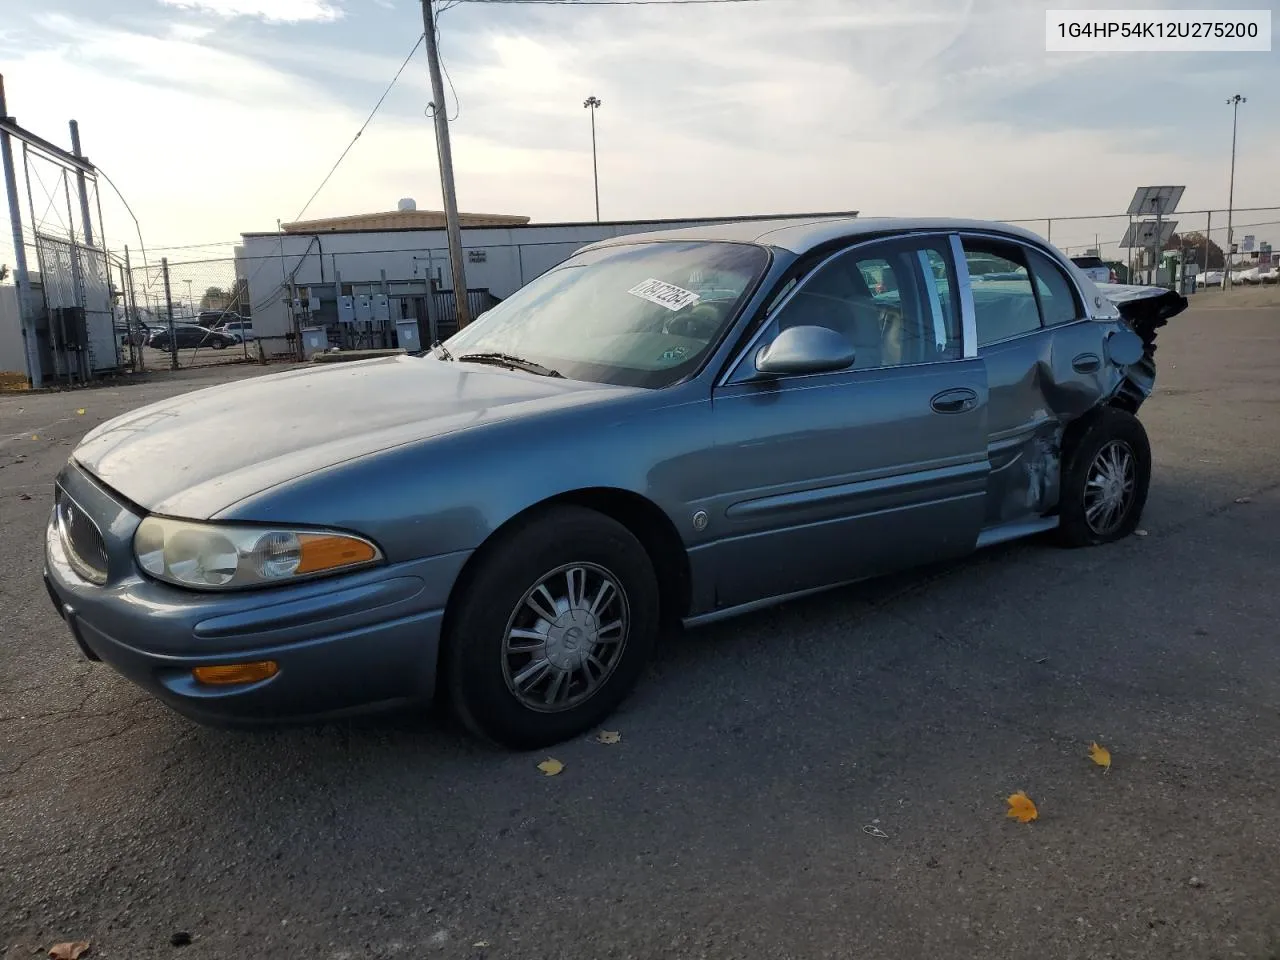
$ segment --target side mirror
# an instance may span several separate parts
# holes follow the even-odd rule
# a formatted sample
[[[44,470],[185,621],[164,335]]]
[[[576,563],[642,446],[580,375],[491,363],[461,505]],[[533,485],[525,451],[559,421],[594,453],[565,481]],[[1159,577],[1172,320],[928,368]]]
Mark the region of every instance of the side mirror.
[[[769,375],[810,374],[839,371],[851,367],[855,360],[854,348],[844,336],[832,329],[822,326],[795,326],[784,329],[773,341],[758,352],[754,361],[758,372]]]

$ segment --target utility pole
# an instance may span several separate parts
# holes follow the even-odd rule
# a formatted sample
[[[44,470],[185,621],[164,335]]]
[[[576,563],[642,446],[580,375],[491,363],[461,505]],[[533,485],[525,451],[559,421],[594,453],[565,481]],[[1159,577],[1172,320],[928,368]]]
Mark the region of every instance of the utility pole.
[[[1231,252],[1233,240],[1232,218],[1233,212],[1234,175],[1236,152],[1236,141],[1238,110],[1239,105],[1248,101],[1243,95],[1237,94],[1227,100],[1227,104],[1233,107],[1232,141],[1228,212],[1226,256],[1223,282],[1225,290],[1231,286]]]
[[[77,185],[82,218],[84,240],[86,247],[92,248],[94,244],[93,231],[87,192],[86,178],[83,170],[77,169]],[[73,119],[69,121],[72,152],[76,157],[83,158],[77,121]]]
[[[15,254],[14,278],[29,379],[34,390],[43,387],[43,377],[35,326],[29,277],[10,135],[7,130],[0,130],[0,154],[2,158]],[[0,76],[0,118],[9,119],[4,91],[3,76]]]
[[[432,92],[432,102],[448,242],[450,262],[456,305],[458,330],[464,328],[470,321],[460,228],[455,190],[447,111],[437,45],[437,36],[431,4],[434,0],[421,0],[424,28],[424,35]]]
[[[595,110],[603,104],[595,95],[588,97],[583,106],[590,109],[591,121],[593,168],[593,178],[595,198],[595,205],[596,223],[600,222],[600,215],[596,137],[596,132],[594,120]]]

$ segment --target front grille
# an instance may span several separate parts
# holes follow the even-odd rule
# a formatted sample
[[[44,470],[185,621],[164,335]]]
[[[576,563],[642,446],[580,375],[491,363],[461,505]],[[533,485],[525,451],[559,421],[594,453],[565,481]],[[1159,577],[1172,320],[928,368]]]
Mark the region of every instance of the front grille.
[[[107,580],[108,562],[106,543],[97,525],[87,513],[59,486],[55,492],[56,521],[60,538],[71,565],[79,575],[93,583],[103,583]]]

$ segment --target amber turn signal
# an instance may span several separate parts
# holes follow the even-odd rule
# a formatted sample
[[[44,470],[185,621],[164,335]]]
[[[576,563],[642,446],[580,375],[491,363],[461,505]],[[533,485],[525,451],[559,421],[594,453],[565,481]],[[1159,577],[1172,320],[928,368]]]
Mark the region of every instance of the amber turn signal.
[[[300,575],[369,562],[376,558],[377,553],[372,544],[346,536],[302,534],[298,536],[300,547],[300,561],[294,573]]]
[[[252,683],[267,679],[277,674],[280,669],[275,661],[259,661],[247,663],[193,667],[192,674],[199,683],[210,685],[226,685]]]

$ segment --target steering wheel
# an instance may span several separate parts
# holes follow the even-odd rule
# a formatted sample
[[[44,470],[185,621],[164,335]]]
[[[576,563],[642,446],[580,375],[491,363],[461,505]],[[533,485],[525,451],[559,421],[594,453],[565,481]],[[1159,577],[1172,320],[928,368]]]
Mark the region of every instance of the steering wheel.
[[[662,330],[663,334],[683,336],[691,338],[709,338],[714,332],[719,323],[719,311],[711,304],[698,304],[687,311],[682,311],[673,315],[663,323]]]

